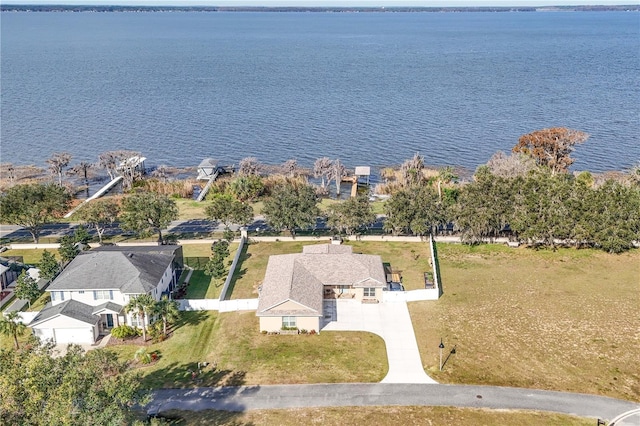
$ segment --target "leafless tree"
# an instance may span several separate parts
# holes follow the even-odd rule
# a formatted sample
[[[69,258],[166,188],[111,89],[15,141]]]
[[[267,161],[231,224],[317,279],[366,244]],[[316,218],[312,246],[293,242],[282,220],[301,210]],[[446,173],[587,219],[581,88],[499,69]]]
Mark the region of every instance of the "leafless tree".
[[[169,167],[166,165],[158,165],[156,169],[151,172],[151,176],[157,178],[161,179],[162,181],[166,181],[167,177],[167,175],[169,172]]]
[[[117,167],[120,161],[117,155],[118,151],[108,151],[100,154],[98,159],[98,163],[99,167],[104,168],[107,172],[111,180],[115,179]]]
[[[5,163],[0,165],[0,169],[2,170],[2,174],[6,174],[6,178],[8,178],[11,185],[12,184],[14,183],[16,177],[15,172],[15,168],[13,164],[11,163]]]
[[[62,187],[62,173],[68,165],[72,158],[71,154],[64,152],[60,153],[54,153],[50,158],[46,160],[46,163],[49,164],[49,168],[53,175],[57,175],[58,179],[58,184]]]
[[[121,150],[116,151],[110,151],[99,154],[99,158],[98,165],[106,170],[112,180],[118,175],[123,176],[123,188],[130,188],[133,182],[139,173],[138,169],[135,166],[127,164],[127,160],[140,156],[140,153],[135,151]]]
[[[325,185],[329,185],[330,181],[330,177],[332,168],[332,161],[327,157],[317,158],[314,164],[313,173],[315,178],[321,178],[321,188],[324,192],[325,188]],[[329,179],[325,182],[325,178]]]
[[[241,160],[239,164],[239,172],[238,170],[239,175],[258,175],[260,171],[261,166],[256,157],[246,157]]]
[[[298,165],[297,161],[295,159],[291,159],[282,164],[282,168],[283,172],[290,177],[293,178],[300,174],[300,168]]]
[[[524,176],[537,167],[534,159],[528,156],[521,154],[516,154],[506,155],[503,151],[498,151],[491,157],[487,163],[487,165],[492,173],[497,176],[508,178],[520,176]]]
[[[413,157],[407,160],[402,164],[401,169],[401,174],[404,184],[408,186],[422,182],[423,176],[424,162],[424,158],[419,153],[415,153]]]
[[[70,171],[74,174],[77,175],[83,176],[84,180],[87,181],[88,179],[88,170],[94,165],[91,163],[83,161],[73,166]]]
[[[335,180],[336,188],[336,192],[339,196],[341,192],[341,183],[343,177],[347,176],[347,171],[344,165],[340,161],[338,158],[333,163],[331,170],[330,178]]]

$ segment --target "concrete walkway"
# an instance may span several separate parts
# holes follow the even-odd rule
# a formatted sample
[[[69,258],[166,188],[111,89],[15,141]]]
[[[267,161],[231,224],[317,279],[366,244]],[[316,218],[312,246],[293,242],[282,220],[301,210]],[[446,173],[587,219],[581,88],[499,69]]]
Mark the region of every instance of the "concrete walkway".
[[[325,314],[324,325],[321,331],[367,331],[378,335],[384,339],[386,347],[389,366],[389,371],[381,383],[437,383],[424,372],[414,332],[406,302],[367,304],[351,299],[339,299],[325,302],[324,310]]]
[[[640,404],[600,396],[518,388],[480,386],[424,384],[341,384],[285,385],[159,390],[154,393],[152,401],[147,408],[149,413],[153,414],[171,409],[195,411],[209,409],[232,411],[310,407],[371,406],[449,406],[475,408],[531,410],[553,412],[609,420],[629,410],[640,408]]]

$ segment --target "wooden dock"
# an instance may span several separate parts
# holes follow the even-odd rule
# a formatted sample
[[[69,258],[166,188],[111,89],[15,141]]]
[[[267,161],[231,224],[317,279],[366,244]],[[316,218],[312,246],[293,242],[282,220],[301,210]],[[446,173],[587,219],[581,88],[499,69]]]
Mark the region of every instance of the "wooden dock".
[[[87,203],[93,200],[102,196],[111,189],[123,179],[123,176],[118,176],[112,180],[104,186],[98,191],[93,195],[85,200],[65,215],[64,218],[68,218],[72,216],[75,212]]]

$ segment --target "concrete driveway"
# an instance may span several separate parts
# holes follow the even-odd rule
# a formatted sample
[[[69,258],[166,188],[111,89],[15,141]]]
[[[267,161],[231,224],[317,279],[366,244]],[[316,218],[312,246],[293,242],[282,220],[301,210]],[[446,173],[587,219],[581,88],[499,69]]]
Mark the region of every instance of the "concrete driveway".
[[[389,371],[381,383],[437,383],[425,373],[422,363],[406,302],[364,304],[352,299],[324,301],[324,318],[322,332],[331,331],[367,331],[378,335],[384,339],[386,347],[389,366]]]

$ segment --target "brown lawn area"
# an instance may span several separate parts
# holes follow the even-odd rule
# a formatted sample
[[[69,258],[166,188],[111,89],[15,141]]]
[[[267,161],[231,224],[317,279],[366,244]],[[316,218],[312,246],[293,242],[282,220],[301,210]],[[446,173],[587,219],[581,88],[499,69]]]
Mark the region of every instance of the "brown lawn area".
[[[269,243],[261,242],[249,244],[242,255],[232,283],[233,290],[232,299],[257,298],[257,288],[263,280],[269,256],[278,254],[301,253],[303,245],[324,244],[329,242],[328,238],[316,241],[309,241],[279,242]],[[361,242],[351,241],[346,243],[352,246],[355,253],[376,254],[381,255],[383,262],[389,262],[394,270],[402,270],[403,282],[406,289],[413,289],[424,288],[423,272],[432,270],[429,264],[430,251],[428,243],[400,243],[378,242]]]
[[[198,412],[170,411],[162,413],[177,424],[184,425],[272,425],[288,426],[307,425],[330,425],[353,426],[367,425],[384,426],[397,424],[421,426],[426,425],[454,425],[458,426],[503,425],[534,426],[540,425],[593,426],[596,420],[556,414],[526,411],[504,410],[464,409],[449,407],[384,406],[386,407],[331,407],[269,410],[257,410],[245,412],[232,412],[207,410]]]
[[[640,314],[640,250],[614,255],[592,250],[559,249],[556,253],[550,250],[510,249],[503,246],[486,246],[472,247],[449,244],[438,244],[444,294],[440,300],[409,303],[409,307],[426,371],[438,382],[526,387],[595,394],[640,401]],[[438,346],[441,336],[445,340],[445,357],[455,344],[457,353],[452,355],[442,372],[438,371]]]

